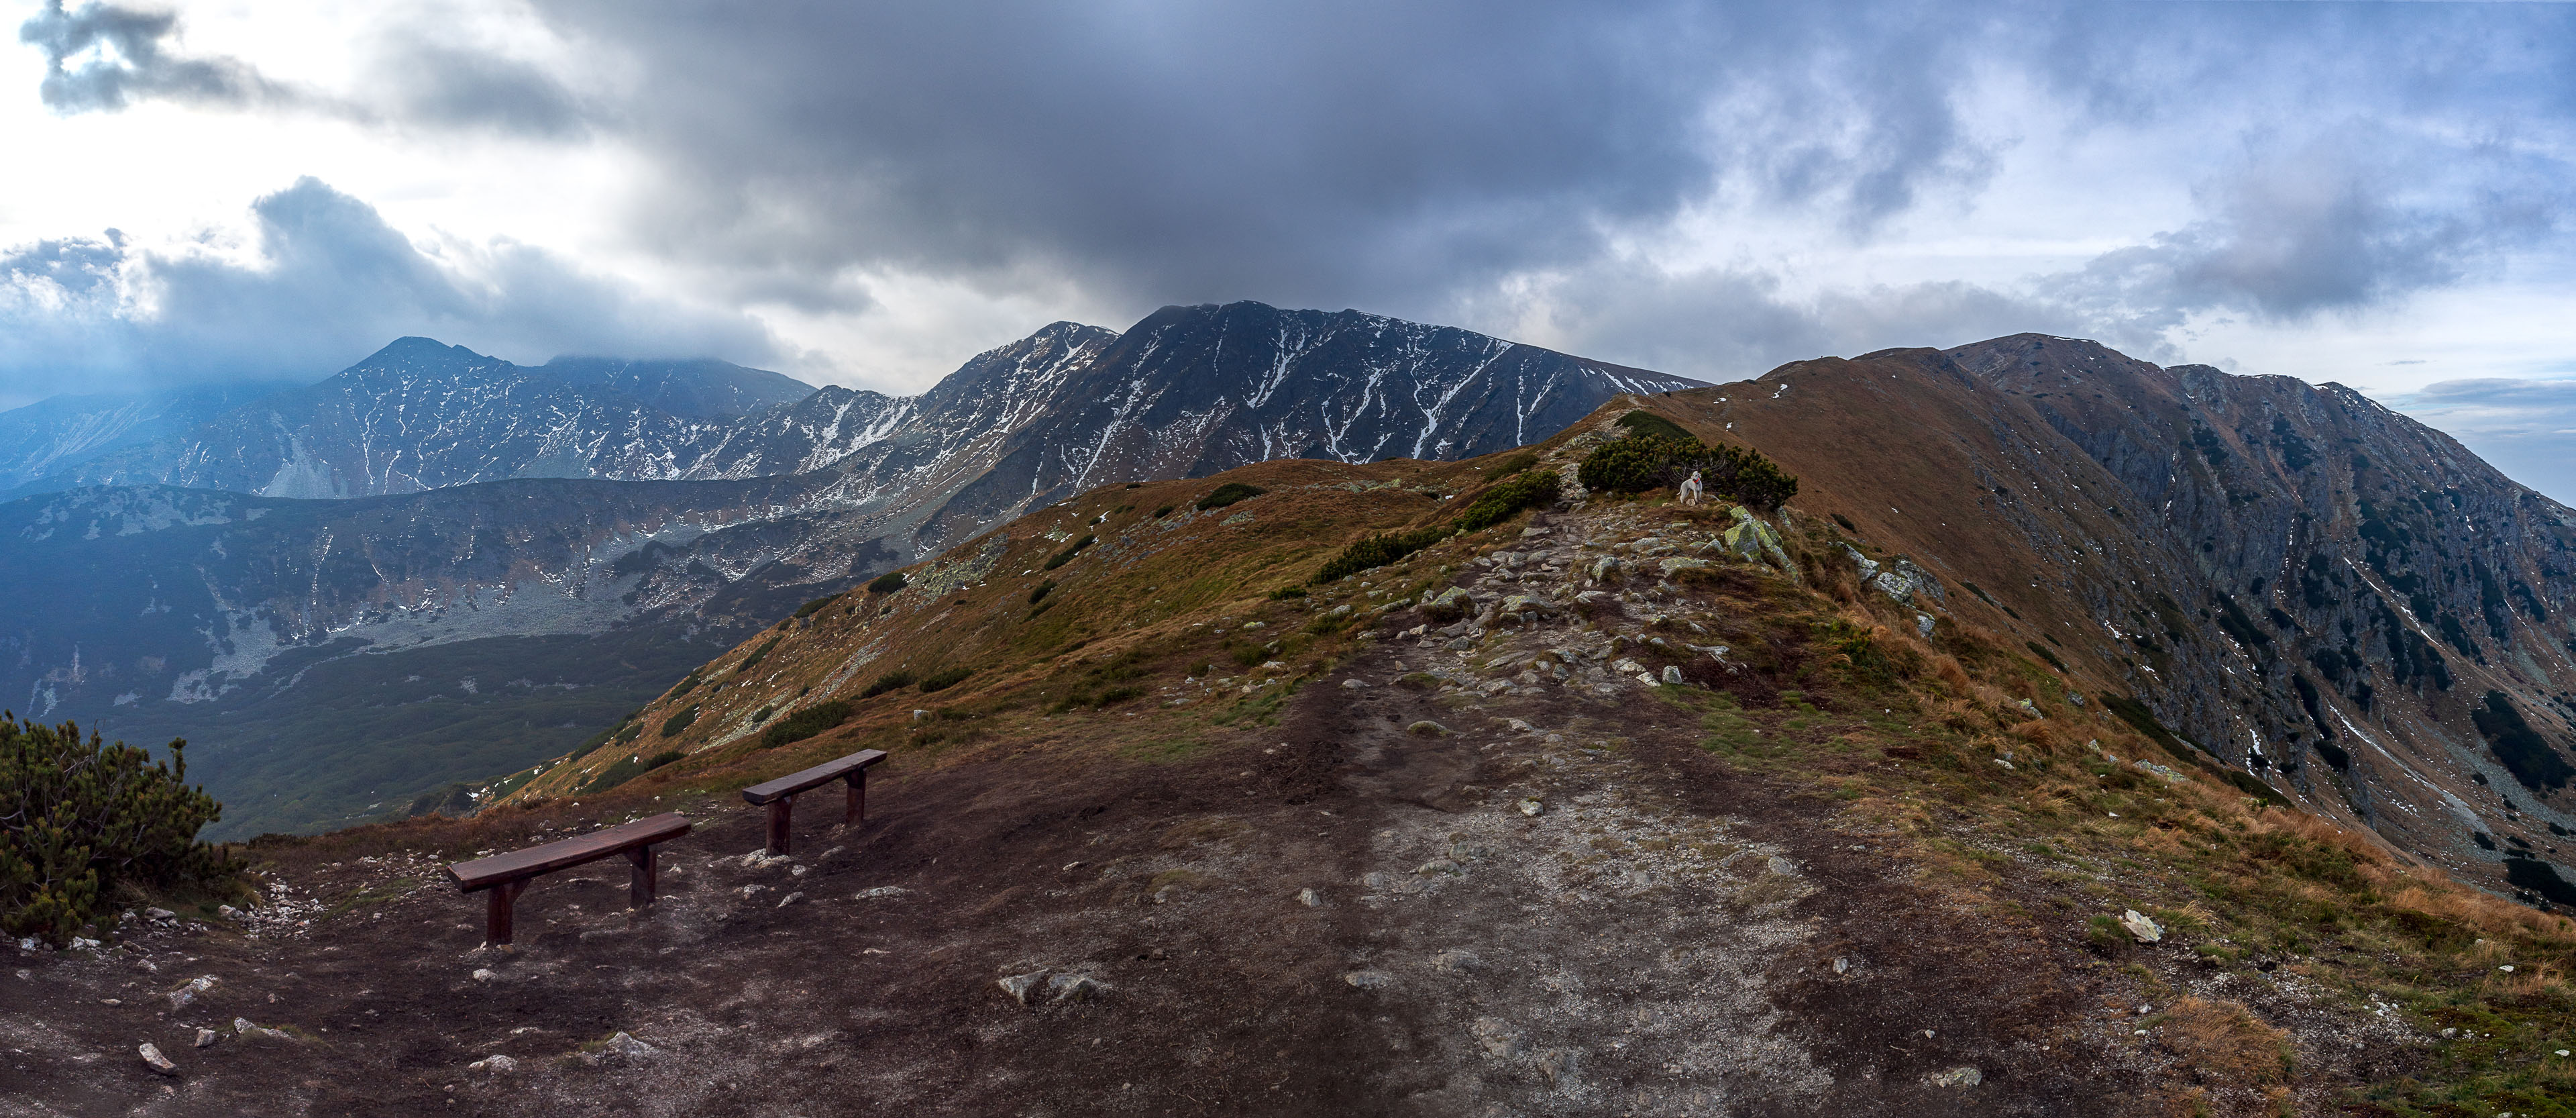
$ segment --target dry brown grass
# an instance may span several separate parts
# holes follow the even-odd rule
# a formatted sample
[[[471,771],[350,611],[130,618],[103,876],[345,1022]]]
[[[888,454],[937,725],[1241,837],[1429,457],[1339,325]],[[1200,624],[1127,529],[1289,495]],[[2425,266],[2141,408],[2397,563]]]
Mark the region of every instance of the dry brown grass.
[[[2200,1081],[2213,1084],[2257,1087],[2286,1082],[2293,1065],[2288,1032],[2268,1024],[2239,1002],[2185,996],[2171,1005],[2158,1038],[2177,1055]]]

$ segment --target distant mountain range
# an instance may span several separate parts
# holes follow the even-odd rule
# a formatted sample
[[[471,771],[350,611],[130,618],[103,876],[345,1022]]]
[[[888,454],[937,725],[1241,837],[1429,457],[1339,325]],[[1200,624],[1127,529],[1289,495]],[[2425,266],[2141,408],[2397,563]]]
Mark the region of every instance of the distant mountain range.
[[[528,368],[425,339],[405,338],[321,384],[271,391],[185,424],[171,420],[83,459],[62,453],[0,515],[0,691],[31,718],[75,717],[133,741],[191,738],[191,771],[233,806],[217,834],[323,827],[405,808],[416,794],[548,757],[653,694],[710,653],[795,607],[1076,492],[1112,481],[1197,476],[1277,457],[1458,459],[1510,448],[1575,421],[1617,394],[1691,388],[1695,381],[1577,358],[1467,332],[1351,312],[1293,311],[1242,303],[1163,309],[1123,333],[1063,322],[976,357],[919,397],[825,388],[719,362],[625,362],[576,357]],[[0,461],[36,458],[0,443]]]
[[[701,478],[768,472],[744,467],[735,443],[745,418],[813,395],[813,387],[782,375],[713,361],[618,361],[595,358],[563,358],[530,368],[422,338],[404,338],[319,384],[275,390],[168,434],[65,465],[18,487],[18,494],[100,485],[165,484],[285,497],[340,498],[402,493],[518,477]],[[0,461],[16,456],[0,443]]]
[[[194,386],[150,392],[59,396],[0,413],[0,494],[113,453],[187,432],[235,407],[295,385],[281,382]]]

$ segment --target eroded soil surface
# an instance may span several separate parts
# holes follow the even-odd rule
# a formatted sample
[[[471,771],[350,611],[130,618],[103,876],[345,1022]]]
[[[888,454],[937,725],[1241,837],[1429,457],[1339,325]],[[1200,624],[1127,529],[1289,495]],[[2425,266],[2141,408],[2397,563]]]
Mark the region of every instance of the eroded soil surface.
[[[434,862],[393,854],[338,863],[289,886],[256,926],[139,930],[116,952],[23,954],[0,982],[0,1112],[16,1115],[905,1114],[2120,1114],[2164,1109],[2166,1058],[2125,1026],[2136,995],[2073,941],[1924,892],[1888,845],[1807,789],[1731,771],[1703,750],[1696,715],[1639,688],[1426,688],[1418,672],[1473,672],[1493,659],[1578,638],[1543,626],[1457,652],[1434,640],[1377,644],[1292,699],[1278,724],[1178,763],[1019,756],[921,771],[890,764],[861,827],[838,826],[836,795],[804,806],[790,860],[761,859],[758,813],[712,800],[670,804],[699,818],[695,833],[666,847],[662,902],[628,914],[624,863],[598,863],[543,879],[520,899],[517,950],[480,949],[482,900],[454,893]],[[150,1041],[178,1070],[156,1075],[135,1054]],[[217,980],[180,1006],[169,992],[204,975]],[[567,806],[565,830],[594,823]]]

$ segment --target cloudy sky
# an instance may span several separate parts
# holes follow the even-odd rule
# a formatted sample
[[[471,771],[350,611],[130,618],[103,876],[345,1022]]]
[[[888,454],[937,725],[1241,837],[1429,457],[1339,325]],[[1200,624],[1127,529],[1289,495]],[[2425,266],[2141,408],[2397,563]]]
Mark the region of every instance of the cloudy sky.
[[[424,334],[527,362],[565,352],[719,356],[817,381],[917,391],[973,353],[1062,317],[1121,328],[1161,304],[1250,299],[1454,323],[1586,355],[1713,379],[1749,376],[1791,359],[2037,331],[2097,338],[2146,358],[2345,382],[2452,431],[2526,482],[2576,502],[2576,5],[2541,3],[1888,3],[1474,2],[722,4],[424,0],[398,5],[218,0],[164,7],[0,0],[0,152],[0,408],[64,391],[113,391],[212,379],[318,379],[401,334]]]

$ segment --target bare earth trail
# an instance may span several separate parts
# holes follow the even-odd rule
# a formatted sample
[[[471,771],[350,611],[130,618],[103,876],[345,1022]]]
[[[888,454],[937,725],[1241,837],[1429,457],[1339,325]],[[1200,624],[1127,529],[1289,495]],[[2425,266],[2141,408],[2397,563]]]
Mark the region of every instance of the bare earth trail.
[[[478,952],[480,904],[442,885],[434,862],[347,862],[297,889],[335,897],[372,881],[380,898],[312,922],[303,943],[173,931],[140,935],[150,961],[41,961],[6,982],[0,1110],[10,1114],[1321,1114],[2120,1114],[2142,1076],[2106,1033],[2083,955],[1920,895],[1866,836],[1835,830],[1825,801],[1736,774],[1701,752],[1690,712],[1649,698],[1443,701],[1392,682],[1448,652],[1377,646],[1302,690],[1275,726],[1185,762],[1159,764],[1019,756],[879,780],[867,824],[847,835],[809,806],[792,861],[761,862],[757,812],[699,801],[700,829],[666,849],[665,900],[640,919],[623,913],[623,864],[600,863],[543,879],[521,899],[518,952]],[[180,1064],[177,1078],[153,1076],[133,1054],[150,1040]],[[164,992],[203,974],[220,982],[175,1011]],[[1977,1086],[1933,1085],[1960,1067],[1979,1069]],[[997,980],[1035,974],[1022,1005]],[[290,1033],[234,1035],[236,1017]],[[189,1047],[200,1025],[223,1034],[210,1048]],[[651,1051],[600,1045],[624,1031]]]

